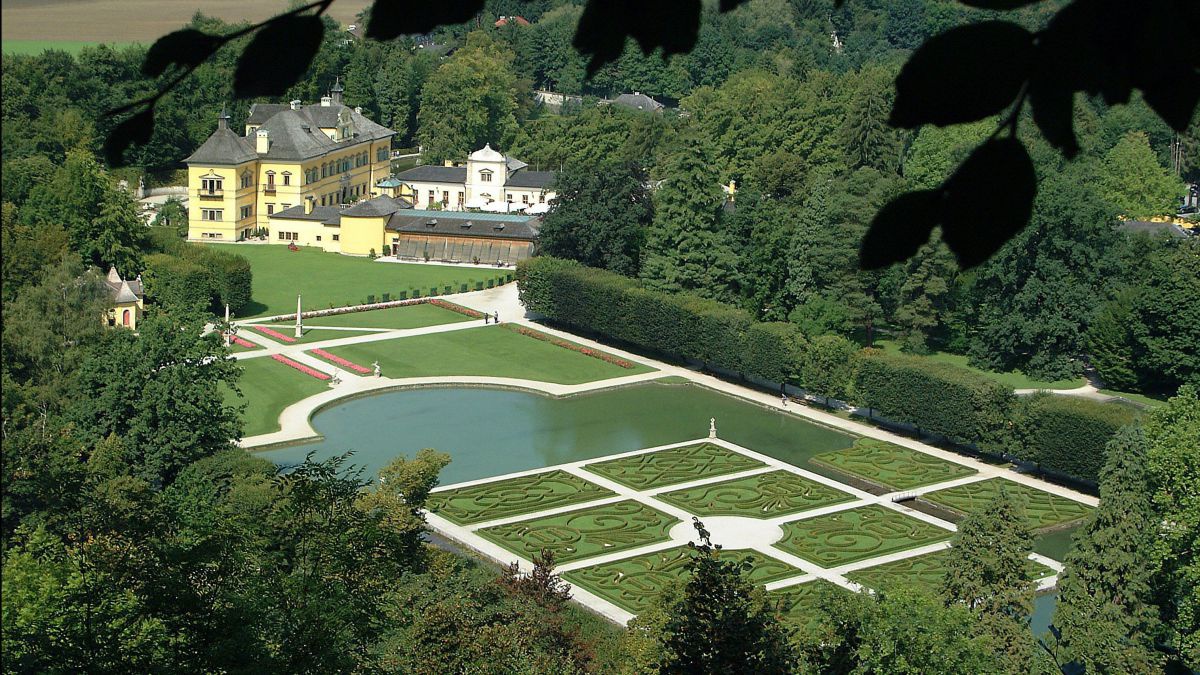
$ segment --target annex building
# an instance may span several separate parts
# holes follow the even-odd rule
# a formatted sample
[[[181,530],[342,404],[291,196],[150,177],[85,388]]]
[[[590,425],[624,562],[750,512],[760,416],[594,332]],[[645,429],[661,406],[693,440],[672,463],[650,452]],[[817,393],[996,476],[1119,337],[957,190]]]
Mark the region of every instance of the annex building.
[[[272,241],[286,241],[297,245],[318,247],[326,251],[355,255],[392,255],[406,259],[493,264],[497,263],[512,264],[532,256],[541,218],[532,215],[414,209],[405,197],[384,195],[346,205],[319,205],[310,200],[274,214],[271,218]]]
[[[555,194],[551,189],[557,172],[530,170],[525,162],[505,155],[485,144],[485,147],[470,154],[463,166],[455,164],[418,166],[396,174],[395,178],[401,183],[400,194],[412,201],[417,208],[457,211],[472,209],[511,211],[543,212]]]
[[[229,128],[229,116],[222,112],[217,129],[185,162],[188,168],[189,239],[238,241],[259,230],[268,229],[270,216],[310,200],[316,205],[331,206],[369,197],[376,183],[390,176],[390,144],[395,132],[364,117],[358,110],[343,105],[341,84],[337,84],[318,104],[253,104],[242,135]]]

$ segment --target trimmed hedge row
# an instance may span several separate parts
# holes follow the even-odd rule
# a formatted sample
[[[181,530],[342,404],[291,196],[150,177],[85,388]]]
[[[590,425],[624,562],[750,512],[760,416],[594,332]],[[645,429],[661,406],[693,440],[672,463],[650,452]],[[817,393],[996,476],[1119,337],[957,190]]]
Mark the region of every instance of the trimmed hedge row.
[[[537,257],[518,264],[519,294],[525,307],[554,321],[659,352],[699,360],[711,366],[779,383],[792,383],[817,396],[851,400],[889,420],[993,452],[1003,453],[1053,471],[1095,482],[1104,460],[1104,446],[1118,428],[1134,419],[1133,413],[1124,407],[1058,396],[1040,396],[1023,402],[1000,383],[970,370],[918,357],[864,349],[837,335],[806,336],[792,323],[759,323],[745,310],[687,294],[669,294],[644,289],[635,281],[617,274],[550,257]]]
[[[199,300],[213,312],[222,314],[227,303],[234,314],[241,314],[251,300],[252,286],[252,272],[249,260],[233,253],[193,244],[159,233],[152,233],[153,244],[162,251],[148,257],[146,268],[147,294],[157,302],[167,304],[178,302],[194,303]],[[168,263],[167,258],[175,259]]]
[[[854,396],[859,405],[878,410],[890,419],[912,425],[921,431],[928,431],[960,443],[975,443],[983,447],[1002,447],[1016,399],[1012,392],[990,379],[965,369],[915,356],[892,354],[870,349],[863,351],[854,379]]]
[[[1069,396],[1037,394],[1022,399],[1015,434],[1017,441],[1026,451],[1028,460],[1058,472],[1097,481],[1104,462],[1104,453],[1095,450],[1103,449],[1120,428],[1134,422],[1138,415],[1129,407]]]

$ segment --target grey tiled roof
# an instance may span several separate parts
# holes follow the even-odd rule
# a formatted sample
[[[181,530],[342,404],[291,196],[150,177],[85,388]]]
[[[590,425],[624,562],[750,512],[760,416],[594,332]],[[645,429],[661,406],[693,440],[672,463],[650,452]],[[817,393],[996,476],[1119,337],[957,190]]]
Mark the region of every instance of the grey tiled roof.
[[[372,199],[359,202],[342,211],[343,215],[357,217],[384,216],[389,215],[404,209],[412,209],[412,204],[404,199],[381,196]]]
[[[517,187],[544,188],[550,186],[554,181],[556,176],[556,172],[550,171],[534,171],[522,170],[514,173],[506,180],[506,187]]]
[[[437,182],[461,184],[465,183],[467,175],[467,167],[449,167],[434,165],[414,167],[399,173],[395,177],[407,182],[413,181],[418,182]]]
[[[253,141],[238,135],[228,128],[219,128],[184,162],[200,164],[237,164],[255,159],[257,155]]]
[[[311,213],[305,213],[303,205],[299,205],[277,212],[269,217],[273,219],[284,219],[314,221],[321,222],[326,225],[339,225],[342,209],[338,206],[316,206]]]
[[[270,142],[269,151],[260,157],[276,160],[303,160],[315,158],[351,145],[391,137],[395,132],[368,119],[347,106],[314,104],[294,110],[287,105],[277,104],[254,104],[248,124],[259,124],[259,131],[267,131]],[[239,136],[230,130],[220,128],[186,161],[191,163],[234,164],[261,156],[256,152],[257,138]],[[320,130],[336,127],[339,113],[344,110],[349,111],[353,136],[343,141],[333,141]]]
[[[614,104],[625,107],[634,109],[650,111],[661,111],[665,106],[652,98],[638,92],[631,94],[622,94],[616,97],[613,101]]]
[[[450,236],[472,236],[530,241],[536,239],[541,223],[540,218],[527,216],[515,216],[508,214],[497,214],[431,211],[421,210],[396,211],[389,219],[385,229],[399,233],[418,234],[434,234]]]

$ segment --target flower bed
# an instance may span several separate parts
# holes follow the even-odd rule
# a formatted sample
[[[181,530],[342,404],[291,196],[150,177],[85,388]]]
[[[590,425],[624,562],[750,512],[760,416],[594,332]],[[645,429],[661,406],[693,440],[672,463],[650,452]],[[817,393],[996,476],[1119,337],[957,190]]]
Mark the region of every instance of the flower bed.
[[[244,339],[236,336],[231,336],[231,343],[246,348],[254,349],[259,347],[259,345]]]
[[[273,329],[263,326],[251,326],[252,329],[274,339],[287,343],[293,343],[297,340],[293,337],[285,335]]]
[[[328,352],[322,349],[312,349],[309,353],[337,365],[362,374],[367,374],[374,373],[372,369],[358,364]]]
[[[539,331],[516,324],[504,324],[504,327],[517,333],[550,343],[618,366],[627,369],[634,369],[634,364],[630,361],[619,358],[607,353],[569,342]]]
[[[435,306],[465,315],[474,318],[483,318],[485,314],[476,310],[443,300],[439,299],[432,299],[427,302]]]
[[[305,374],[320,380],[329,380],[330,376],[280,354],[275,354],[270,357],[283,364],[293,368]]]

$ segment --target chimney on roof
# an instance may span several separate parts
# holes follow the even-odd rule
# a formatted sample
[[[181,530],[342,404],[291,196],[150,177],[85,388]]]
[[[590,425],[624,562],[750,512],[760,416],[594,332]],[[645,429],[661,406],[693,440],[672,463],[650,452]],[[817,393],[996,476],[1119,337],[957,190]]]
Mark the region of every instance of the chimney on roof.
[[[223,105],[221,113],[218,117],[218,129],[228,129],[228,125],[230,118],[225,107]]]
[[[342,94],[344,90],[340,84],[340,77],[335,79],[335,83],[331,90],[331,100],[334,105],[342,105]]]
[[[290,101],[290,107],[292,110],[296,110],[301,109],[302,101],[298,99]]]
[[[259,154],[266,154],[270,149],[269,130],[259,129],[256,133],[256,152]]]
[[[315,202],[315,198],[311,196],[307,196],[304,201],[304,214],[312,214]]]
[[[330,96],[326,95],[321,98],[320,103],[321,107],[330,107],[332,100]]]

